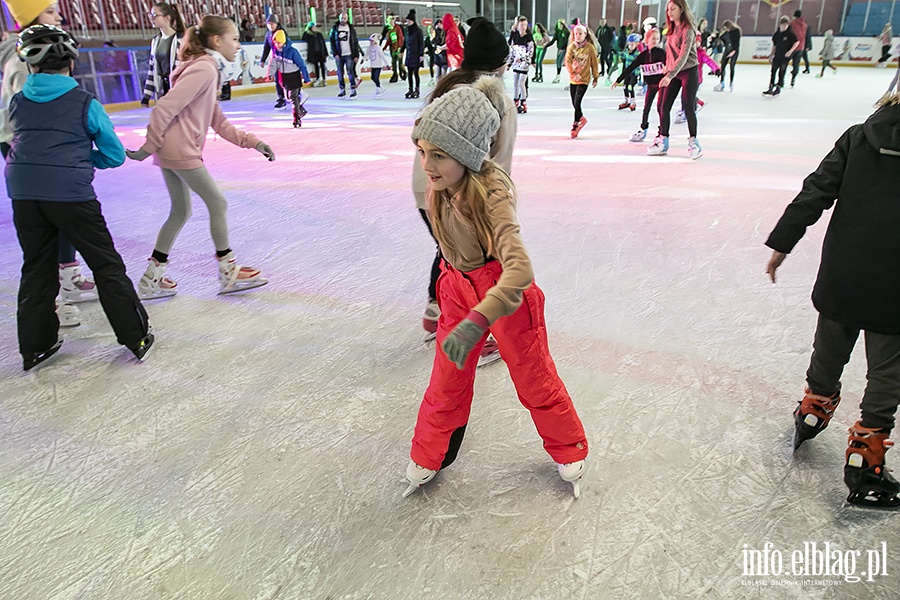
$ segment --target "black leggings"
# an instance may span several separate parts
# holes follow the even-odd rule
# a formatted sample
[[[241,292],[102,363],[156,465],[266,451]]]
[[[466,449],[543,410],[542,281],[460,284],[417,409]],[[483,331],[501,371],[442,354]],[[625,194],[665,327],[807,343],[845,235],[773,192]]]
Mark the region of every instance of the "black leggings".
[[[429,234],[435,239],[437,250],[432,265],[428,290],[429,298],[432,301],[437,299],[436,290],[436,284],[441,272],[441,262],[442,258],[441,251],[433,232],[426,209],[419,209],[420,214],[425,223],[428,228]]]
[[[659,90],[658,84],[648,84],[647,92],[645,96],[644,106],[642,116],[641,129],[645,130],[649,128],[649,114],[655,98],[657,99],[657,113],[659,112],[664,94],[659,94],[658,99],[657,97]]]
[[[586,92],[588,87],[587,84],[570,84],[570,94],[574,110],[574,122],[578,123],[583,116],[582,107],[582,101]]]
[[[317,81],[324,81],[327,77],[326,64],[324,60],[322,61],[315,61],[313,62],[315,69],[316,77]]]
[[[697,137],[696,96],[699,85],[699,67],[695,66],[680,72],[664,89],[662,104],[660,111],[660,135],[668,138],[671,118],[670,112],[676,100],[680,94],[688,126],[690,137]]]
[[[723,58],[721,65],[720,81],[724,84],[726,71],[727,68],[730,64],[730,72],[729,83],[733,84],[735,69],[736,64],[739,52],[735,51],[730,58]]]
[[[419,70],[418,66],[407,66],[407,70],[409,91],[419,90],[420,86],[420,77]]]

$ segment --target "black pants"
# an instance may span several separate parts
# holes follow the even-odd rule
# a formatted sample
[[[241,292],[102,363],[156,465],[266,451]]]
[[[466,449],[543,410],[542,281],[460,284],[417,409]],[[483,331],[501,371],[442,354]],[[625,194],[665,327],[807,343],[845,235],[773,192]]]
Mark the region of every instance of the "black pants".
[[[784,87],[786,71],[791,59],[781,56],[773,56],[771,64],[771,71],[769,88],[772,89],[776,86],[776,79],[778,87]]]
[[[796,50],[791,57],[792,68],[791,75],[791,85],[792,87],[795,83],[796,78],[800,70],[800,64],[803,57],[803,51],[799,50]]]
[[[440,267],[442,258],[441,251],[433,232],[426,209],[419,209],[420,214],[425,223],[428,228],[429,233],[436,242],[436,253],[432,265],[428,290],[429,299],[433,301],[437,299],[436,288],[436,284],[441,272],[441,267]]]
[[[810,70],[810,64],[808,54],[808,50],[804,49],[802,52],[802,57],[804,64],[804,72],[809,72]]]
[[[867,384],[860,406],[863,427],[892,429],[900,397],[900,335],[878,334],[866,331],[864,335],[867,366]],[[819,315],[814,341],[814,347],[807,373],[807,383],[814,394],[829,396],[840,390],[840,380],[844,367],[848,363],[861,329],[840,324]]]
[[[578,123],[583,116],[582,107],[582,102],[588,88],[588,84],[570,84],[570,93],[571,99],[574,109],[574,123]]]
[[[738,54],[736,51],[728,58],[723,58],[721,65],[720,81],[724,84],[727,69],[730,65],[730,72],[729,83],[733,84],[735,70]]]
[[[637,76],[634,72],[624,79],[623,84],[623,91],[625,100],[633,102],[635,97],[635,93],[634,89],[637,82]]]
[[[647,91],[645,98],[642,116],[641,129],[647,130],[649,127],[649,113],[653,106],[654,99],[656,98],[659,91],[658,84],[648,84]],[[664,95],[659,93],[656,110],[659,112]]]
[[[670,111],[680,94],[688,126],[690,137],[697,137],[696,96],[699,83],[699,67],[693,67],[679,73],[665,88],[661,88],[663,97],[660,112],[660,135],[668,138],[671,119]]]
[[[101,305],[115,333],[118,342],[130,348],[136,348],[149,331],[148,317],[137,296],[108,230],[98,201],[75,202],[22,201],[16,199],[12,204],[14,221],[19,242],[23,252],[23,262],[18,298],[17,326],[20,352],[24,355],[40,353],[51,347],[58,339],[59,322],[55,310],[55,301],[59,288],[57,257],[58,236],[61,231],[69,238],[92,270]]]
[[[611,75],[612,53],[612,47],[603,47],[601,44],[600,59],[600,75],[603,76],[608,74]]]
[[[323,81],[327,78],[326,63],[324,59],[319,61],[314,61],[313,63],[315,70],[316,77],[317,81]]]
[[[414,91],[418,91],[420,87],[420,78],[418,62],[414,65],[407,65],[408,85],[410,92]]]
[[[370,72],[372,81],[374,82],[377,88],[381,88],[380,81],[380,77],[382,69],[381,67],[372,67]]]
[[[279,100],[284,100],[285,98],[285,93],[284,89],[278,80],[276,76],[275,84],[277,96]]]

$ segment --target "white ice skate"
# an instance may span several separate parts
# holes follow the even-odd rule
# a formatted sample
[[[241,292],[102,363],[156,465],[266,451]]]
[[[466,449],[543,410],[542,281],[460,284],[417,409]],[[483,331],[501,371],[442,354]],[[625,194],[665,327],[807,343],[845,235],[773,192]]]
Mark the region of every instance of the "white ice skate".
[[[425,332],[425,337],[423,341],[427,343],[434,340],[436,337],[437,325],[441,312],[436,300],[430,300],[422,317],[422,325]]]
[[[77,262],[59,264],[60,294],[64,302],[69,304],[97,300],[98,297],[94,281],[82,274],[80,266]]]
[[[406,472],[406,476],[410,484],[401,496],[404,498],[408,497],[420,487],[433,479],[437,472],[420,466],[410,459]]]
[[[219,268],[219,275],[220,289],[219,294],[229,294],[253,289],[267,284],[269,281],[260,277],[260,271],[251,267],[238,265],[235,260],[234,252],[230,252],[221,258],[217,257]]]
[[[177,283],[165,276],[165,271],[168,263],[160,263],[155,259],[151,257],[148,261],[148,266],[141,278],[138,285],[138,294],[141,299],[146,300],[166,298],[173,296],[177,293],[176,289]]]
[[[647,134],[647,129],[640,129],[630,137],[630,142],[641,142],[645,141]]]
[[[80,312],[78,308],[72,304],[68,304],[57,300],[56,307],[56,311],[60,325],[60,327],[75,327],[80,325],[81,323],[79,315]]]
[[[725,87],[724,81],[722,81],[714,87],[714,91],[720,92],[724,91]]]
[[[679,110],[676,115],[674,122],[676,124],[681,124],[686,122],[686,116],[683,110]]]
[[[565,481],[573,484],[573,492],[576,499],[580,498],[580,481],[584,473],[585,467],[585,460],[563,464],[557,464],[558,472],[561,478]]]

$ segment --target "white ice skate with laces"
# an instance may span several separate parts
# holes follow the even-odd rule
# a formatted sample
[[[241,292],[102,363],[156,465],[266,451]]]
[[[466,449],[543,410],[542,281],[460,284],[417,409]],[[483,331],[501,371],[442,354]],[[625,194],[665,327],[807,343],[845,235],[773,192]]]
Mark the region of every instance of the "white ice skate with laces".
[[[160,263],[156,259],[151,257],[148,261],[148,266],[141,278],[138,285],[138,296],[144,300],[160,299],[174,296],[176,292],[177,283],[165,276],[165,271],[167,267],[167,263]]]
[[[409,496],[413,493],[420,487],[433,479],[437,472],[423,467],[410,460],[406,472],[406,476],[411,485],[403,492],[402,497],[405,498]]]
[[[581,493],[580,488],[580,482],[585,470],[585,460],[562,464],[557,463],[558,472],[561,478],[565,481],[573,484],[573,492],[576,499],[580,498]]]
[[[97,300],[98,296],[94,281],[82,274],[80,265],[76,262],[59,264],[60,294],[62,298],[63,302],[70,304]]]
[[[260,271],[251,267],[239,265],[237,265],[233,251],[222,257],[217,257],[219,268],[219,275],[220,289],[219,294],[229,294],[248,290],[260,287],[267,284],[269,281],[260,277]]]

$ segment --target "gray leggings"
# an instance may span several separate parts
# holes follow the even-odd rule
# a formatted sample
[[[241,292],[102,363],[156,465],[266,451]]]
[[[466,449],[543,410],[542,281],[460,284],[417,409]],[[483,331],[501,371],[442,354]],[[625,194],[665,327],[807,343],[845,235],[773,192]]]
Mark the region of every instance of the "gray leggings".
[[[209,213],[211,234],[216,250],[221,251],[229,249],[228,227],[226,215],[227,201],[204,166],[193,170],[174,170],[163,168],[162,172],[171,200],[171,208],[169,216],[159,232],[154,250],[169,254],[177,236],[192,213],[191,200],[191,190],[198,194],[207,206]]]
[[[519,100],[525,100],[527,96],[526,88],[526,84],[528,77],[528,73],[513,72],[513,79],[514,99]]]

